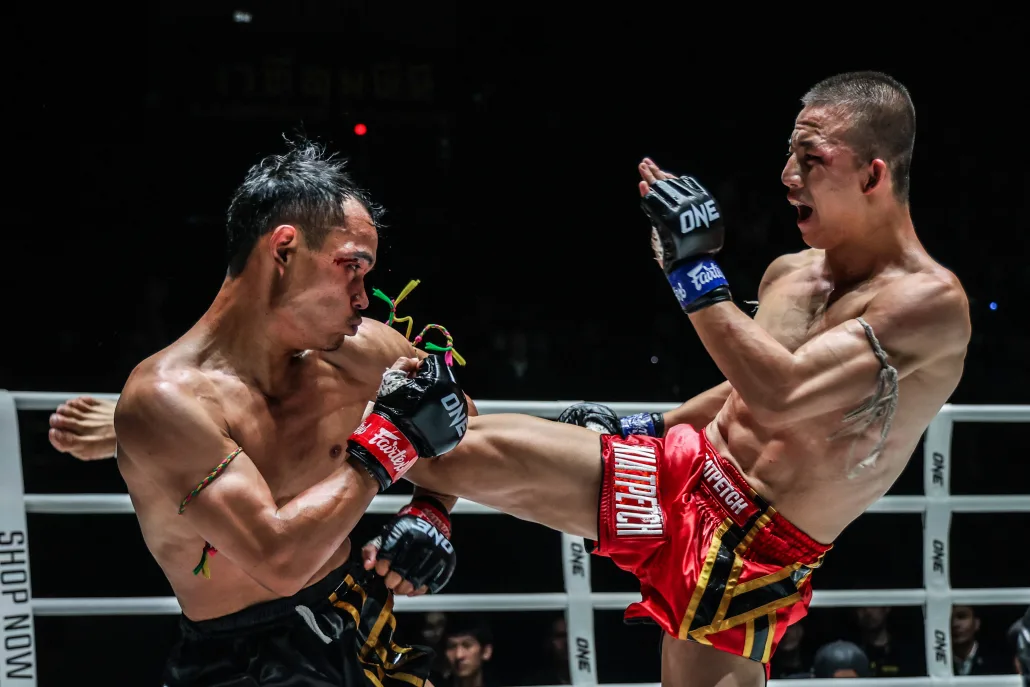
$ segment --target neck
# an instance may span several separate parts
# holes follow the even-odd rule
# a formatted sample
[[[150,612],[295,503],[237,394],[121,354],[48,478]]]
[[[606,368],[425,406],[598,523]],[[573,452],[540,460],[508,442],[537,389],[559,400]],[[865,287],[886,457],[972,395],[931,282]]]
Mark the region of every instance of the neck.
[[[889,642],[889,634],[885,626],[877,629],[864,632],[864,640],[866,644],[879,647],[885,647]]]
[[[267,396],[274,397],[280,394],[286,385],[291,361],[302,351],[285,343],[277,334],[278,330],[274,307],[270,300],[271,287],[257,276],[254,269],[255,275],[245,272],[234,279],[226,278],[214,300],[195,328],[202,332],[202,346],[213,357],[219,359],[228,365],[236,376],[255,387]]]
[[[830,277],[835,285],[845,286],[862,281],[877,273],[889,265],[899,263],[909,251],[921,249],[907,206],[894,206],[862,231],[861,235],[852,240],[848,240],[826,251],[826,262]]]
[[[454,687],[483,687],[484,683],[483,675],[483,671],[480,671],[468,677],[459,677],[455,676],[454,681]]]
[[[969,658],[969,657],[974,651],[976,647],[976,641],[968,641],[970,642],[954,643],[953,646],[953,655],[956,661],[963,661]]]

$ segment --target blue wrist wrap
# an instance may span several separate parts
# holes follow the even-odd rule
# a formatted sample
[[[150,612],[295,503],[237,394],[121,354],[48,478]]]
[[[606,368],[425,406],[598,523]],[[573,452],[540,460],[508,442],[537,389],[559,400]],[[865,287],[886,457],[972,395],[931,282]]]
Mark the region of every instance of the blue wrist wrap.
[[[728,286],[728,282],[719,266],[713,260],[706,258],[690,261],[675,267],[667,276],[674,293],[682,308],[686,309],[689,305],[706,294],[721,286]]]
[[[627,416],[620,419],[623,436],[636,435],[641,435],[656,436],[656,430],[650,413],[640,413],[633,415]]]

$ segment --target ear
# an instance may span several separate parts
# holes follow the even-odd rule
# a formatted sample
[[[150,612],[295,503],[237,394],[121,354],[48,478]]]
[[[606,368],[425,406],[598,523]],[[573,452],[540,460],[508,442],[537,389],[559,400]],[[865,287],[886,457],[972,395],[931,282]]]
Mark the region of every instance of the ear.
[[[869,193],[880,187],[885,186],[889,173],[889,169],[885,162],[881,159],[877,158],[872,161],[867,170],[868,175],[863,184],[863,193]]]
[[[299,246],[300,239],[298,230],[293,225],[279,225],[272,231],[268,241],[268,246],[273,262],[280,274],[284,271],[288,262],[295,256]]]
[[[974,633],[978,633],[980,630],[981,621],[979,617],[974,615],[974,619],[973,628]]]
[[[482,652],[482,661],[490,661],[492,657],[493,646],[489,644],[484,646]]]

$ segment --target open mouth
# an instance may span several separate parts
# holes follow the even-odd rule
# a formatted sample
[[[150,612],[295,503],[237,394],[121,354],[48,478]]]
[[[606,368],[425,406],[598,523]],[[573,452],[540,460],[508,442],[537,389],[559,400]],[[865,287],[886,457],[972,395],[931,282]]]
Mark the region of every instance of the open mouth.
[[[798,213],[798,217],[799,221],[803,222],[807,220],[812,216],[813,212],[813,208],[809,206],[802,204],[797,204],[796,206]]]

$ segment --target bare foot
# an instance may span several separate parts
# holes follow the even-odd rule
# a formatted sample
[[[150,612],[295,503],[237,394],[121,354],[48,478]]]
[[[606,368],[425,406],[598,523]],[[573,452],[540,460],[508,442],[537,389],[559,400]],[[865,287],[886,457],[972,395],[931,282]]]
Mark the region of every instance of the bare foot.
[[[116,403],[112,401],[83,396],[70,400],[58,407],[55,413],[50,416],[50,429],[48,435],[51,444],[62,453],[67,453],[83,461],[95,460],[114,457],[116,449],[116,438],[113,419]]]

